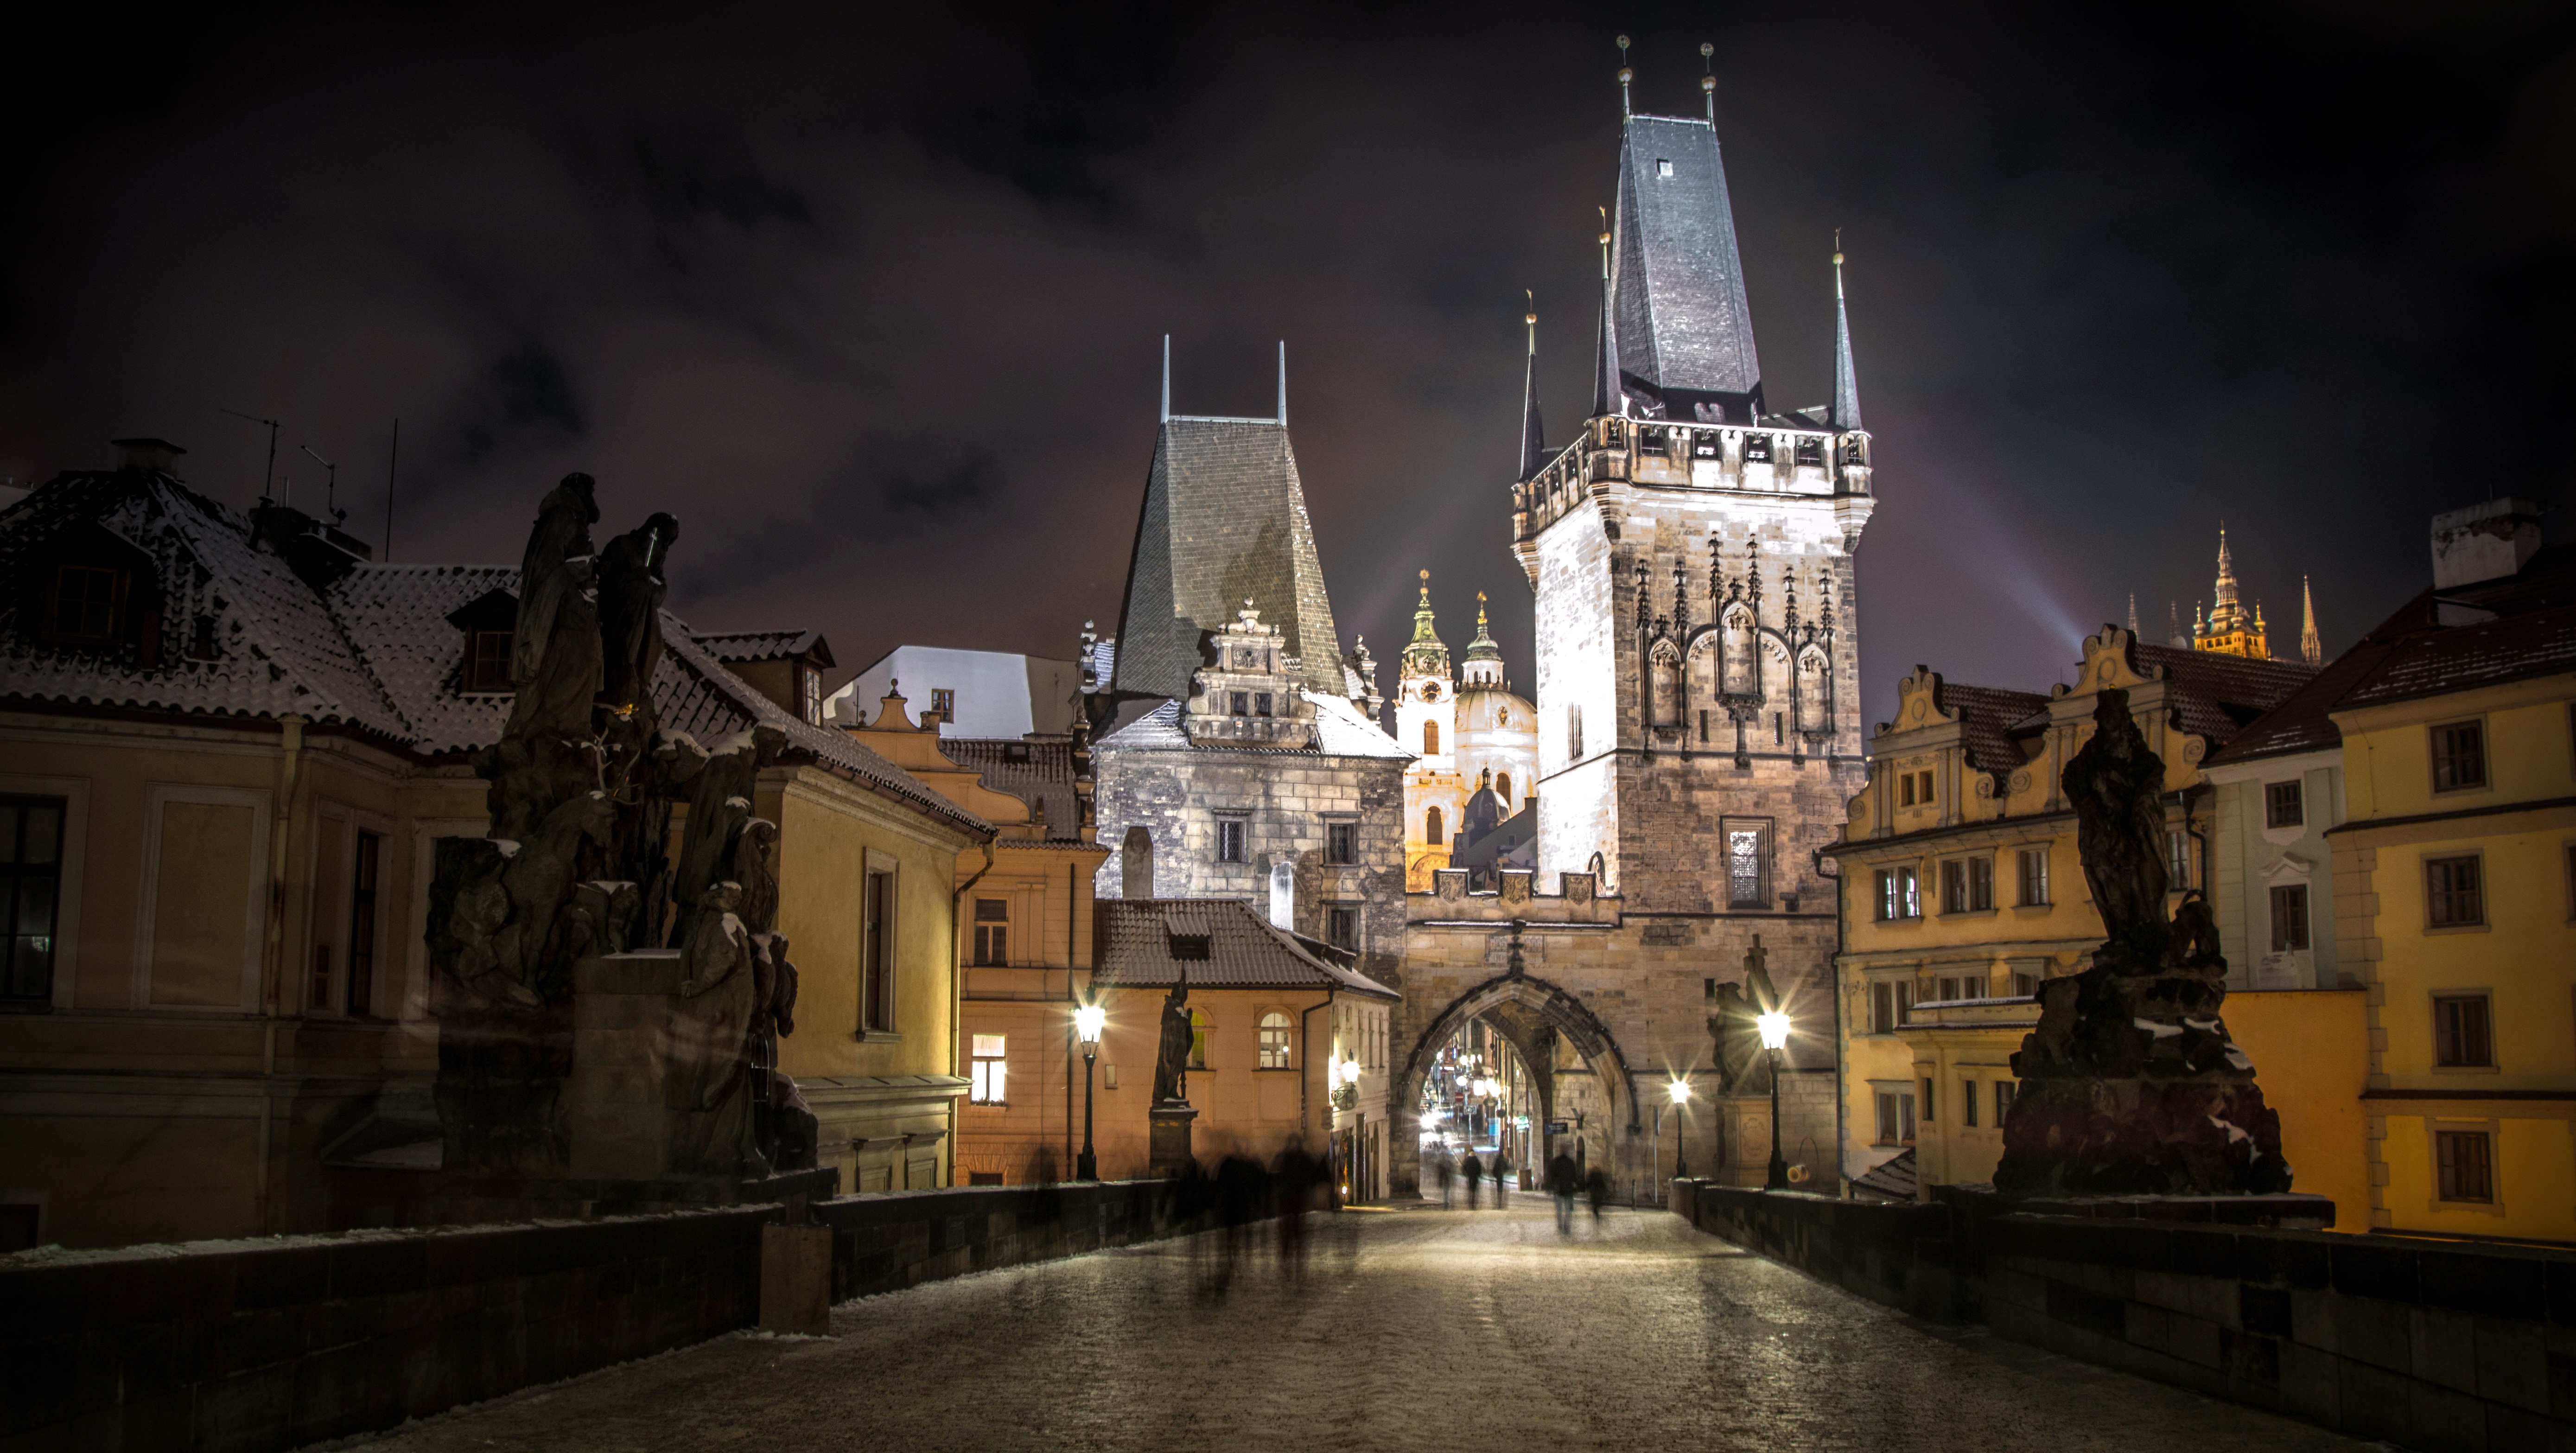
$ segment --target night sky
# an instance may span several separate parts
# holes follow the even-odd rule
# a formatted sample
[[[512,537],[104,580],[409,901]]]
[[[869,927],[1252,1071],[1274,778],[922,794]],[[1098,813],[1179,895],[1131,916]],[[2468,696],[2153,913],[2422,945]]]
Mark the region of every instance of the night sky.
[[[2220,519],[2283,656],[2295,653],[2303,572],[2334,651],[2425,582],[2427,516],[2507,490],[2565,505],[2576,286],[2576,11],[2564,5],[1408,7],[1404,9],[711,7],[652,21],[637,7],[420,7],[409,21],[261,9],[169,29],[110,13],[15,51],[0,158],[0,470],[20,483],[114,462],[107,438],[149,432],[183,444],[191,483],[238,506],[260,494],[267,431],[219,411],[277,417],[295,504],[318,506],[324,472],[298,446],[335,460],[351,532],[382,542],[391,422],[402,419],[393,559],[515,560],[539,494],[570,468],[596,474],[609,531],[666,508],[682,519],[671,604],[698,628],[820,627],[848,674],[902,641],[1068,656],[1086,617],[1112,631],[1154,433],[1160,336],[1172,334],[1178,411],[1268,415],[1276,340],[1287,341],[1291,429],[1343,635],[1366,634],[1389,687],[1423,565],[1454,648],[1486,589],[1517,680],[1530,680],[1529,595],[1506,548],[1528,288],[1536,293],[1548,435],[1566,442],[1589,394],[1598,207],[1614,197],[1617,33],[1633,35],[1639,111],[1698,115],[1701,41],[1715,42],[1719,116],[1769,400],[1791,408],[1829,397],[1832,233],[1843,228],[1860,387],[1882,501],[1858,557],[1869,719],[1918,660],[1962,681],[2045,690],[2134,590],[2150,636],[2208,592]]]

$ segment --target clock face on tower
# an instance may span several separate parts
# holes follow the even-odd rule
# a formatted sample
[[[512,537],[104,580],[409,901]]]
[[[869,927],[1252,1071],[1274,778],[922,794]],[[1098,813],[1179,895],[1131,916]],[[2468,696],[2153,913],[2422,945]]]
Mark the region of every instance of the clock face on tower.
[[[1422,691],[1424,701],[1436,701],[1439,697],[1440,689],[1437,683],[1426,683]]]

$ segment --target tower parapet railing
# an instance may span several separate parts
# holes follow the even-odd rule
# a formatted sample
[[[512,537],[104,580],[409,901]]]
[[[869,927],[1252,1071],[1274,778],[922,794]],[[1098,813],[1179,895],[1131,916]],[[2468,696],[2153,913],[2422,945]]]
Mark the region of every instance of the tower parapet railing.
[[[1822,497],[1865,496],[1870,492],[1868,436],[1862,432],[1749,424],[1720,424],[1604,417],[1587,422],[1585,436],[1565,448],[1530,480],[1514,487],[1514,507],[1525,539],[1552,522],[1598,484],[1624,482],[1645,486],[1753,494]]]

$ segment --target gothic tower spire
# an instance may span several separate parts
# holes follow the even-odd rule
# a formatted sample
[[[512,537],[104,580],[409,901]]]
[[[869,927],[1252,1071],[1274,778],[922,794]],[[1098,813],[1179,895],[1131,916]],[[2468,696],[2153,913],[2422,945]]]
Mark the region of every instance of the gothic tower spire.
[[[1601,301],[1595,361],[1595,391],[1591,413],[1594,418],[1621,412],[1625,402],[1619,374],[1618,355],[1613,328],[1609,247],[1611,240],[1607,208],[1598,208],[1602,218],[1602,229],[1599,235],[1601,258]]]
[[[1837,322],[1834,394],[1828,423],[1837,431],[1864,431],[1857,396],[1857,388],[1843,284],[1843,256],[1837,228],[1833,261],[1835,277]]]
[[[1530,300],[1530,310],[1524,315],[1528,334],[1528,352],[1520,458],[1519,480],[1524,483],[1534,478],[1546,461],[1545,439],[1540,414],[1540,405],[1536,380],[1534,293],[1526,293]]]
[[[2311,590],[2307,578],[2303,575],[2302,586],[2303,610],[2303,624],[2300,643],[2300,656],[2307,665],[2316,666],[2323,665],[2321,638],[2317,625]]]

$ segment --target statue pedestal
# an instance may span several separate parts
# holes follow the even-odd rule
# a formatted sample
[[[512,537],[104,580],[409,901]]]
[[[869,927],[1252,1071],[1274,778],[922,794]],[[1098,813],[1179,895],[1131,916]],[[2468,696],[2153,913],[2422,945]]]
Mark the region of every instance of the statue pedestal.
[[[680,992],[688,970],[677,950],[647,950],[581,959],[575,966],[572,1067],[564,1097],[570,1178],[644,1182],[743,1177],[752,1141],[751,1090],[735,1059],[755,988],[750,973],[739,973],[694,998]]]
[[[1180,1173],[1193,1159],[1191,1145],[1192,1123],[1198,1113],[1195,1109],[1184,1103],[1175,1105],[1157,1104],[1150,1109],[1150,1172],[1157,1177]]]

